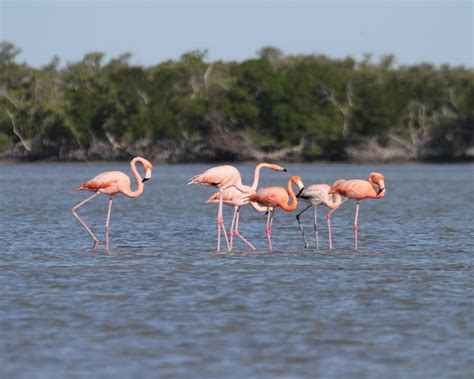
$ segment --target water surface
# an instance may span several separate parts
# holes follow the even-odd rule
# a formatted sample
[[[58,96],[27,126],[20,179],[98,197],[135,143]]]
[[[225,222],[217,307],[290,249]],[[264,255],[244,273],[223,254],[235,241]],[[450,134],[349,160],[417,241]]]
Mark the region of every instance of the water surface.
[[[100,172],[110,170],[130,172],[127,163],[55,164],[0,164],[0,378],[147,378],[151,377],[204,378],[352,377],[357,378],[470,378],[474,369],[473,226],[473,165],[288,165],[288,174],[262,172],[262,185],[285,185],[289,175],[300,175],[306,185],[356,177],[365,178],[372,169],[385,173],[387,192],[385,199],[363,202],[360,211],[360,252],[353,252],[352,225],[355,204],[349,201],[333,215],[334,251],[328,252],[323,209],[319,210],[322,250],[316,251],[310,211],[302,216],[312,247],[306,250],[293,214],[276,211],[273,232],[274,252],[266,252],[265,216],[243,208],[240,231],[259,248],[252,253],[239,241],[232,253],[215,253],[215,226],[216,206],[204,204],[212,189],[185,185],[186,179],[208,167],[200,165],[157,165],[141,199],[114,198],[111,222],[111,250],[90,250],[92,240],[70,212],[71,207],[86,197],[87,193],[72,193],[71,189]],[[107,197],[98,197],[78,211],[103,242]],[[251,182],[253,165],[238,165],[246,183]],[[229,224],[232,208],[225,207],[225,222]]]

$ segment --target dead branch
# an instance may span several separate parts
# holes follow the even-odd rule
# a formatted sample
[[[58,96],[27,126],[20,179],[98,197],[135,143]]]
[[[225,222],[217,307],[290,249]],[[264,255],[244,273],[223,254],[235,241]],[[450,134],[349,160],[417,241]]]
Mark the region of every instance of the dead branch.
[[[29,152],[31,152],[31,147],[29,143],[22,137],[16,125],[15,119],[13,114],[9,111],[6,108],[5,111],[6,113],[10,119],[12,123],[13,129],[12,127],[13,132],[19,139],[23,147]]]
[[[346,90],[346,95],[348,103],[350,108],[353,108],[353,95],[352,86],[351,82],[348,82]]]
[[[139,89],[136,89],[137,93],[142,100],[145,105],[148,105],[149,101],[149,100],[145,93]]]
[[[343,117],[343,121],[342,132],[343,136],[347,136],[349,129],[349,121],[351,108],[353,107],[353,102],[352,87],[349,83],[346,91],[346,95],[348,102],[346,105],[342,105],[337,99],[333,90],[329,89],[324,90],[326,96],[326,100],[332,103],[339,111]]]
[[[17,111],[19,108],[17,101],[13,98],[13,97],[9,95],[5,87],[5,86],[0,89],[0,96],[2,96],[6,98],[14,107]]]
[[[205,88],[207,89],[209,85],[209,81],[213,68],[213,64],[210,64],[207,68],[204,75],[203,79]]]
[[[406,148],[416,156],[417,152],[416,144],[415,146],[414,144],[404,140],[391,132],[389,134],[388,132],[388,137],[394,141],[398,143]]]

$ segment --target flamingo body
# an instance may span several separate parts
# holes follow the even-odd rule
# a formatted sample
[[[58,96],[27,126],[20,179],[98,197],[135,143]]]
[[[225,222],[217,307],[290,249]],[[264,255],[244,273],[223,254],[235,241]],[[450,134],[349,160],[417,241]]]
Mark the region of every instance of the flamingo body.
[[[234,187],[230,187],[225,189],[222,193],[223,203],[232,206],[237,206],[241,207],[249,203],[249,201],[246,196],[248,196]],[[207,203],[219,203],[219,197],[220,193],[216,192],[208,198]]]
[[[299,189],[299,195],[304,189],[304,185],[299,176],[292,176],[288,182],[287,189],[280,187],[269,187],[260,189],[254,194],[247,196],[248,199],[252,202],[256,202],[259,207],[266,207],[268,211],[268,216],[267,220],[266,233],[268,241],[268,249],[272,251],[271,236],[271,232],[274,212],[276,208],[280,208],[287,212],[293,211],[297,206],[298,200],[292,188],[292,184],[296,184]],[[291,199],[291,204],[287,202]]]
[[[240,173],[238,177],[239,187],[235,186],[227,187],[212,195],[208,198],[207,203],[219,203],[222,197],[222,203],[234,207],[234,213],[229,234],[230,234],[229,251],[231,251],[233,246],[234,227],[235,225],[235,234],[255,251],[255,247],[239,233],[238,227],[241,207],[249,203],[247,197],[249,193],[254,193],[259,183],[260,169],[265,168],[280,172],[286,172],[287,170],[279,165],[267,163],[261,163],[256,166],[254,174],[254,179],[252,185],[248,186],[241,183]],[[188,184],[199,183],[207,186],[212,185],[219,186],[215,180],[222,178],[222,173],[229,172],[234,176],[237,169],[231,166],[219,166],[210,169],[201,174],[191,178]],[[225,178],[219,182],[225,187],[226,180]],[[257,208],[253,202],[252,207]]]
[[[364,199],[378,199],[384,197],[386,193],[386,189],[384,183],[384,177],[382,174],[375,172],[370,173],[367,181],[358,179],[348,180],[349,181],[342,180],[336,181],[329,191],[329,194],[339,194],[349,199],[353,199],[357,202],[354,221],[354,232],[355,250],[358,251],[358,217],[360,201]]]
[[[257,202],[259,205],[274,209],[275,208],[279,207],[283,208],[288,202],[290,198],[289,194],[285,188],[274,186],[276,187],[271,187],[259,189],[254,196],[247,198],[251,201]]]
[[[75,191],[81,191],[85,190],[95,192],[100,192],[101,194],[105,194],[109,196],[113,196],[117,194],[122,192],[121,189],[131,187],[131,183],[130,179],[127,175],[122,172],[118,171],[111,171],[102,173],[96,176],[90,180],[82,184],[75,189]]]
[[[231,187],[235,187],[242,192],[249,193],[253,192],[248,188],[250,187],[243,186],[240,173],[235,167],[228,165],[224,165],[218,166],[209,169],[200,174],[196,175],[189,179],[187,185],[198,184],[205,186],[214,186],[219,188],[219,203],[217,217],[217,251],[220,251],[220,242],[221,228],[223,232],[229,252],[231,248],[225,227],[222,208],[223,202],[222,194],[224,190]]]
[[[330,196],[328,193],[331,187],[327,184],[313,184],[305,189],[299,196],[299,198],[305,201],[314,206],[318,206],[322,204],[327,204]]]
[[[332,212],[342,204],[340,194],[329,194],[330,186],[324,183],[322,184],[314,184],[306,188],[298,197],[309,204],[309,205],[296,215],[296,218],[303,236],[305,245],[305,248],[309,246],[303,227],[300,221],[300,216],[312,206],[314,209],[314,229],[318,250],[319,248],[319,241],[317,221],[317,210],[318,206],[323,205],[332,210],[326,214],[328,226],[328,232],[329,248],[332,249],[331,224],[330,219]]]
[[[369,198],[375,198],[384,197],[378,195],[374,188],[373,184],[366,180],[353,179],[344,182],[332,188],[332,193],[337,193],[351,199],[357,200],[361,200]]]
[[[106,228],[106,248],[108,251],[109,243],[109,226],[112,202],[112,197],[118,194],[122,194],[130,198],[135,198],[140,196],[143,192],[144,187],[143,183],[147,180],[151,178],[152,164],[146,159],[139,157],[135,157],[131,162],[131,169],[135,177],[137,184],[137,188],[134,192],[131,188],[131,182],[129,177],[121,171],[111,171],[102,173],[75,188],[74,191],[89,191],[94,192],[94,194],[71,209],[73,214],[85,228],[94,240],[93,249],[97,246],[99,241],[87,225],[77,213],[77,209],[100,194],[109,195],[109,205],[107,213]],[[143,179],[137,170],[136,166],[137,162],[141,164],[145,170],[145,175]]]
[[[200,174],[193,177],[188,181],[188,185],[193,184],[199,184],[205,186],[214,186],[220,189],[225,189],[234,186],[238,187],[242,187],[241,175],[238,170],[234,167],[230,165],[224,165],[220,166],[217,166],[209,169]]]

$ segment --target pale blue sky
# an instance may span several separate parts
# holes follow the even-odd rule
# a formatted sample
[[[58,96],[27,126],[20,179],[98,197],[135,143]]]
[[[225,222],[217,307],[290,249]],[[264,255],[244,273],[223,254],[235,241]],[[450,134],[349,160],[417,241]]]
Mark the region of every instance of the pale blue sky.
[[[45,65],[56,54],[65,62],[78,60],[88,51],[103,51],[109,59],[128,51],[133,54],[132,63],[152,65],[170,58],[177,58],[184,52],[193,49],[209,49],[209,59],[240,60],[252,57],[261,46],[274,45],[288,54],[305,53],[320,53],[339,58],[351,55],[359,60],[366,51],[372,53],[376,59],[382,54],[395,54],[398,65],[425,62],[437,64],[445,63],[473,67],[473,4],[470,0],[462,1],[281,1],[151,1],[144,2],[118,1],[87,2],[82,1],[0,1],[0,40],[11,41],[23,50],[19,60],[35,66]]]

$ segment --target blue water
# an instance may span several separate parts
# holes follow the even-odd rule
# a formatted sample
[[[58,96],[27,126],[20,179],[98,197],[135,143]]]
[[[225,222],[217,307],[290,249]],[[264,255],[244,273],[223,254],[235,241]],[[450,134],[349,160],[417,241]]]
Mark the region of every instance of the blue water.
[[[300,175],[306,185],[365,176],[374,169],[385,174],[386,198],[361,202],[359,225],[360,251],[354,253],[352,224],[355,204],[347,201],[333,216],[334,251],[328,252],[323,208],[319,211],[322,251],[315,250],[311,211],[302,216],[312,248],[303,250],[303,241],[293,214],[276,211],[273,229],[273,253],[266,252],[265,216],[246,208],[242,210],[240,231],[259,248],[254,253],[238,240],[232,253],[215,253],[215,205],[204,204],[213,189],[185,185],[187,178],[209,167],[200,165],[155,165],[152,181],[146,182],[144,194],[137,201],[117,196],[112,207],[110,252],[102,246],[90,251],[92,240],[69,210],[88,195],[70,190],[100,172],[117,169],[130,173],[128,163],[78,163],[0,164],[0,378],[139,378],[162,377],[185,378],[469,378],[474,371],[473,165],[287,165],[288,174],[263,172],[262,185],[285,185],[289,175]],[[98,197],[78,210],[103,242],[107,197]],[[250,183],[254,165],[237,165],[246,183]],[[225,222],[229,225],[232,209],[225,206]]]

